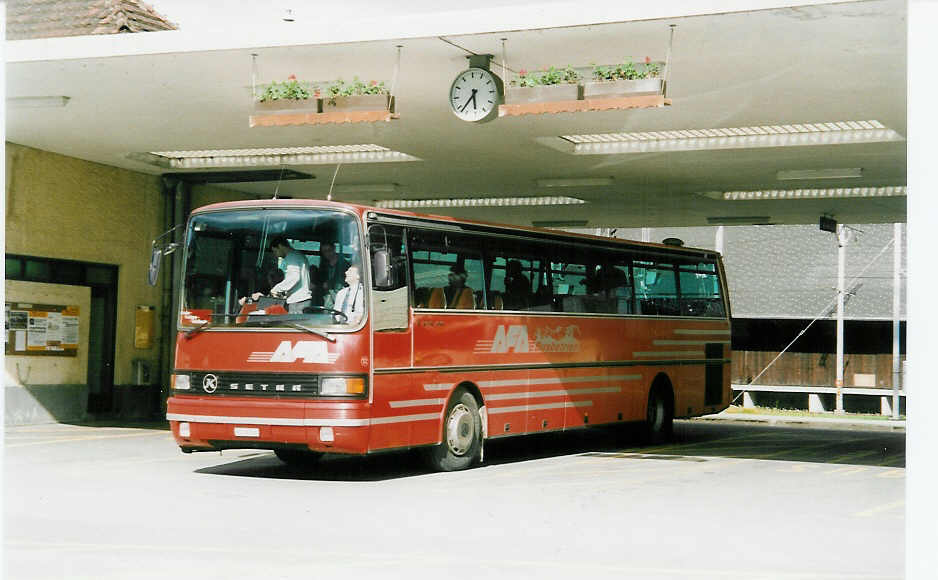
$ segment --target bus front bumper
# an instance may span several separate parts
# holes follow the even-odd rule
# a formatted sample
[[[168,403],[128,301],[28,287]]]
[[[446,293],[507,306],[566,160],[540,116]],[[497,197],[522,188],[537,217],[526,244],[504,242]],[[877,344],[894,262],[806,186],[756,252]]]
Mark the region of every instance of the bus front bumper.
[[[258,401],[245,398],[210,399],[195,397],[174,396],[168,400],[167,415],[175,440],[184,451],[208,451],[238,448],[276,449],[281,448],[307,448],[312,451],[338,453],[363,454],[368,452],[370,416],[370,408],[367,401]]]

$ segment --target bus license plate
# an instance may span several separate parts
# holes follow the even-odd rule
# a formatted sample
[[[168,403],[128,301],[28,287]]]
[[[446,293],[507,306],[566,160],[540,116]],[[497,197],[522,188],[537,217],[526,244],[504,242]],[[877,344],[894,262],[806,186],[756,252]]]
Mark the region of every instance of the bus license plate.
[[[260,437],[260,429],[255,427],[234,427],[234,435],[237,437]]]

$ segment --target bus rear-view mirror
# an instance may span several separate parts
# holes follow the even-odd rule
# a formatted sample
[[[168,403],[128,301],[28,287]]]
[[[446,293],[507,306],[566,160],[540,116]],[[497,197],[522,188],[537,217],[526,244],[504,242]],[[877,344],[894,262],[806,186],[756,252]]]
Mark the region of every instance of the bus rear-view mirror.
[[[372,259],[372,266],[374,277],[374,284],[376,288],[385,289],[392,287],[392,268],[390,252],[384,248],[374,251]]]
[[[154,245],[151,251],[151,258],[148,266],[147,279],[149,286],[155,286],[158,280],[162,257],[163,252],[161,248],[155,245]]]

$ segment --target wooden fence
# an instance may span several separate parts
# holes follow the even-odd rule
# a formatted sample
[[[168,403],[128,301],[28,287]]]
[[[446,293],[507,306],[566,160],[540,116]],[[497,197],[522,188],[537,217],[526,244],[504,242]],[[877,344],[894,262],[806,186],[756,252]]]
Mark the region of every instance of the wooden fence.
[[[763,385],[825,386],[834,386],[836,375],[836,355],[832,353],[784,353],[758,380],[756,384]],[[844,354],[844,386],[892,389],[892,354],[860,355],[856,354]],[[747,384],[755,377],[777,356],[779,352],[745,351],[732,351],[732,384]]]

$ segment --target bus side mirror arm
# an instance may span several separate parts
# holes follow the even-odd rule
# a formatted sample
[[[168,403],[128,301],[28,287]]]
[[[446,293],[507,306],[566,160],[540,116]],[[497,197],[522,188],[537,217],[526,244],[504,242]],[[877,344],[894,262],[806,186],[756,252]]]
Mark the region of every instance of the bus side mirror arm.
[[[184,225],[180,224],[168,230],[152,241],[151,246],[151,257],[148,266],[147,277],[147,281],[150,286],[155,286],[158,280],[162,257],[172,253],[182,245],[175,242],[166,243],[164,239],[168,236]]]

